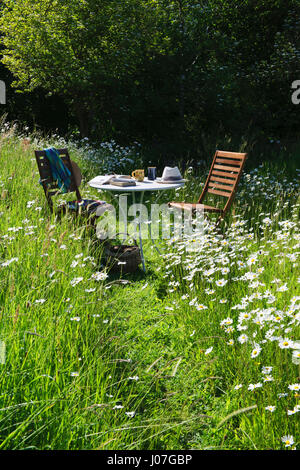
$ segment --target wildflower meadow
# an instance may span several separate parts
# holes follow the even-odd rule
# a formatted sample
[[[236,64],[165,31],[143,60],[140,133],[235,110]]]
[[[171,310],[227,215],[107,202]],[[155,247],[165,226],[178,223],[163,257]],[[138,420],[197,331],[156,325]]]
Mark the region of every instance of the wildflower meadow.
[[[68,214],[59,219],[50,213],[40,184],[34,151],[51,144],[57,148],[68,147],[72,158],[82,168],[83,178],[81,190],[85,197],[98,199],[100,195],[86,184],[96,174],[109,172],[124,173],[146,165],[142,146],[137,142],[126,148],[111,140],[95,147],[86,139],[78,141],[19,130],[16,126],[2,122],[0,138],[0,449],[25,450],[89,449],[108,450],[180,449],[191,450],[290,450],[299,448],[300,374],[300,298],[299,165],[296,156],[287,163],[284,148],[274,161],[269,160],[253,165],[249,156],[229,217],[217,229],[212,217],[207,217],[201,233],[158,240],[160,255],[154,248],[150,239],[143,245],[147,261],[146,275],[141,269],[131,274],[113,274],[101,261],[102,245],[86,225]],[[209,161],[199,167],[186,165],[186,185],[161,196],[163,200],[194,201],[199,194],[207,176]],[[155,202],[155,195],[151,194],[146,202]]]

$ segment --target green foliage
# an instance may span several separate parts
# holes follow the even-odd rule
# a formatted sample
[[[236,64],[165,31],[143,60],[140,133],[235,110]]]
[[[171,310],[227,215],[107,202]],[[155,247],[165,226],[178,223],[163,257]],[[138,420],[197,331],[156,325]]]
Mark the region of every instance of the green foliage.
[[[2,16],[3,43],[5,47],[3,61],[10,69],[17,79],[15,85],[25,90],[32,90],[41,86],[49,92],[62,94],[71,103],[81,122],[83,132],[87,131],[87,124],[96,124],[92,121],[101,120],[101,101],[105,99],[105,92],[117,83],[119,88],[125,82],[135,79],[134,75],[145,59],[151,61],[156,53],[163,54],[168,39],[157,26],[157,18],[154,14],[155,2],[141,1],[72,1],[50,2],[20,0],[16,2],[7,1]]]
[[[299,77],[299,3],[295,0],[234,1],[228,0],[142,0],[66,0],[49,2],[45,0],[4,0],[0,27],[3,37],[3,62],[15,76],[15,86],[23,90],[43,89],[48,93],[61,95],[76,116],[82,135],[92,136],[96,140],[113,137],[127,143],[134,140],[143,140],[154,147],[162,144],[180,146],[187,158],[186,142],[192,152],[199,155],[204,148],[203,133],[208,137],[229,135],[237,139],[250,134],[256,140],[265,141],[269,138],[287,137],[294,139],[298,132],[298,108],[291,103],[291,83]]]
[[[0,340],[6,343],[6,361],[0,367],[0,449],[153,449],[283,449],[282,436],[293,435],[298,447],[299,434],[298,413],[287,415],[287,411],[299,406],[299,393],[287,387],[298,382],[299,367],[291,361],[292,349],[279,349],[277,335],[299,340],[298,252],[299,248],[299,182],[294,169],[289,177],[280,164],[263,165],[250,171],[246,168],[224,238],[213,232],[205,249],[188,253],[179,245],[160,243],[163,256],[159,257],[148,241],[144,245],[148,271],[122,277],[128,284],[118,284],[116,275],[96,281],[93,275],[104,269],[99,264],[94,241],[81,224],[68,216],[57,222],[47,209],[43,192],[38,182],[38,174],[33,150],[50,143],[31,135],[30,147],[10,129],[2,127],[0,138],[1,153],[0,168]],[[179,196],[191,201],[199,192],[207,170],[187,175],[188,182]],[[75,144],[69,146],[72,159],[85,167],[85,180],[95,176],[95,164],[87,166]],[[264,382],[263,366],[272,366],[272,381]],[[263,347],[257,358],[250,357],[255,341]],[[97,194],[83,183],[82,194],[97,198]],[[273,322],[275,339],[269,340],[268,321]],[[230,316],[232,320],[231,329],[219,324]],[[250,391],[247,386],[262,382],[262,387]],[[215,284],[220,277],[229,281],[222,287]],[[238,338],[244,332],[249,342],[241,344]],[[251,313],[251,318],[238,320],[244,312]],[[255,261],[249,266],[245,261],[254,254]],[[51,139],[52,145],[59,146],[64,142]],[[237,324],[249,326],[247,330],[238,330]],[[275,412],[265,410],[266,406],[276,406]],[[246,273],[255,277],[249,280],[242,279]],[[244,309],[234,308],[242,303],[248,302]],[[259,313],[263,314],[259,322],[253,321]],[[108,150],[103,148],[104,157],[109,158]],[[205,270],[213,268],[208,278]]]

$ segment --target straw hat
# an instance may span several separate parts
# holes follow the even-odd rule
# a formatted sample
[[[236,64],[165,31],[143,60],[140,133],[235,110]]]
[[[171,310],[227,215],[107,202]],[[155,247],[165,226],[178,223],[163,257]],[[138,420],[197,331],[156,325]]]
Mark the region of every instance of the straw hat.
[[[186,180],[182,178],[181,174],[178,168],[179,167],[165,167],[161,179],[156,182],[160,183],[165,184],[175,183],[173,184],[185,182]]]

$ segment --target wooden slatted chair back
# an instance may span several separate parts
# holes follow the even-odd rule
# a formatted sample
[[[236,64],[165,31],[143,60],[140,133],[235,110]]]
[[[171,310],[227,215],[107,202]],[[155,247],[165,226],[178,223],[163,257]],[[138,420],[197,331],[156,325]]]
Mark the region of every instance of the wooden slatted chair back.
[[[51,167],[44,150],[36,150],[35,155],[36,159],[40,176],[40,181],[43,187],[47,201],[52,212],[53,212],[53,204],[52,197],[56,195],[61,193],[61,191],[57,184],[52,177]],[[82,199],[80,192],[77,185],[71,162],[69,154],[68,149],[64,148],[62,149],[56,149],[66,167],[70,170],[71,174],[71,183],[69,188],[67,192],[76,192],[77,201],[81,201]]]
[[[223,151],[217,150],[215,153],[208,177],[198,202],[201,204],[207,193],[216,195],[227,199],[222,210],[224,216],[226,212],[227,212],[231,205],[242,173],[247,155],[247,153],[240,153]]]

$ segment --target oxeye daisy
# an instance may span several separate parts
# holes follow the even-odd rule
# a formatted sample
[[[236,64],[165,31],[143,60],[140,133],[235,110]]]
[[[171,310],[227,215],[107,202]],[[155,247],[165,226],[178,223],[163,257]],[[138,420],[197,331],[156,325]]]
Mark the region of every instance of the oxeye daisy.
[[[208,307],[202,304],[197,304],[196,307],[197,310],[203,310],[208,308]]]
[[[244,312],[240,314],[239,319],[240,320],[249,320],[251,318],[251,314],[246,312]]]
[[[292,348],[293,344],[293,343],[290,339],[286,338],[285,338],[279,341],[279,347],[282,349]]]
[[[267,410],[271,412],[274,412],[276,408],[276,406],[269,406],[265,407],[265,410]]]
[[[221,272],[224,276],[224,274],[228,274],[230,271],[230,269],[226,267],[221,269]]]
[[[72,286],[73,287],[75,286],[83,280],[83,277],[77,277],[79,278],[75,278],[70,281],[70,283]]]
[[[234,387],[235,390],[240,390],[238,389],[242,388],[243,385],[241,384],[239,384]]]
[[[257,261],[257,257],[253,256],[251,257],[247,260],[247,265],[250,266],[256,263]]]
[[[292,384],[287,387],[292,391],[299,391],[300,389],[300,383],[294,383],[296,384]]]
[[[278,396],[278,398],[284,398],[288,396],[288,393],[280,393],[276,396]]]
[[[261,350],[261,347],[258,345],[256,345],[256,346],[253,350],[251,354],[251,358],[255,358],[256,357],[260,354]]]
[[[256,389],[257,388],[261,388],[262,386],[262,384],[261,383],[257,383],[255,384],[249,384],[248,389],[250,391],[252,391]]]
[[[238,341],[242,344],[246,343],[248,340],[248,336],[244,334],[243,334],[238,337]]]
[[[268,374],[272,372],[273,368],[274,367],[268,366],[263,366],[262,369],[262,373],[264,374]]]
[[[221,321],[220,324],[221,328],[222,326],[231,325],[233,323],[233,319],[229,317],[227,317],[227,318]]]
[[[270,382],[274,380],[274,378],[272,376],[268,375],[267,375],[263,378],[264,382]]]
[[[283,436],[281,439],[282,441],[285,445],[285,447],[289,447],[294,444],[294,439],[292,435],[286,435],[288,436]]]
[[[225,328],[225,332],[228,333],[232,333],[234,330],[235,329],[231,326],[229,326]]]
[[[277,292],[284,292],[288,290],[288,288],[286,284],[282,285],[282,286],[277,288]]]
[[[296,364],[300,364],[300,350],[294,350],[292,354],[292,362]]]
[[[108,274],[105,272],[97,272],[93,274],[92,274],[91,278],[97,281],[106,280],[108,278]]]

